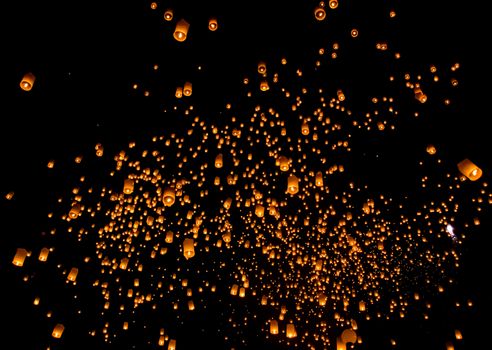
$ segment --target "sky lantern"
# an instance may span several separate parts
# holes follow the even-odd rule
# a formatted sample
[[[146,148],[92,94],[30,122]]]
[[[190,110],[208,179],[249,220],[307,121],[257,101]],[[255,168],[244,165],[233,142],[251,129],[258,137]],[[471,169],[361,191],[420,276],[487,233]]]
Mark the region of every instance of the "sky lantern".
[[[134,180],[130,179],[125,179],[124,181],[123,192],[126,194],[131,194],[133,192],[134,188]]]
[[[218,28],[218,23],[216,18],[214,17],[213,17],[209,19],[208,28],[211,31],[216,31]]]
[[[338,4],[338,0],[329,0],[329,6],[331,9],[335,9],[337,8],[339,3]]]
[[[56,324],[52,332],[52,337],[57,339],[61,338],[61,337],[63,333],[65,328],[63,324]]]
[[[266,63],[262,61],[261,60],[258,64],[257,69],[258,73],[261,74],[265,74],[267,70],[266,65]]]
[[[12,262],[15,266],[22,267],[26,258],[28,254],[27,250],[23,248],[17,248],[17,249],[16,253]]]
[[[461,173],[469,179],[469,180],[474,181],[478,180],[482,175],[482,170],[472,162],[468,159],[465,159],[458,163],[458,168]]]
[[[49,251],[49,249],[47,248],[42,248],[39,255],[38,260],[44,262],[46,262],[48,257]]]
[[[79,203],[75,203],[71,208],[68,215],[70,218],[71,219],[75,219],[79,216],[81,209],[81,205]]]
[[[295,327],[296,326],[292,323],[288,323],[290,324],[287,324],[286,333],[287,338],[293,338],[297,337],[297,333]]]
[[[186,96],[191,96],[192,92],[192,83],[190,82],[185,82],[183,89],[183,95]]]
[[[34,74],[33,74],[29,72],[24,75],[20,83],[20,86],[22,90],[26,91],[30,91],[32,88],[34,84],[35,78]]]
[[[316,20],[321,21],[325,19],[326,17],[326,12],[323,6],[317,6],[314,11],[314,15],[316,19]]]
[[[186,21],[187,20],[181,19],[176,24],[175,30],[173,34],[173,36],[178,42],[182,42],[186,40],[190,24]]]
[[[270,333],[274,335],[277,335],[279,332],[278,321],[276,320],[270,320]]]
[[[170,187],[166,187],[164,190],[163,197],[163,202],[166,207],[169,207],[173,205],[175,201],[175,191],[174,189]]]
[[[287,193],[292,194],[297,194],[299,190],[299,180],[295,175],[291,175],[288,177],[287,192]]]
[[[322,187],[323,185],[323,175],[321,171],[318,171],[316,174],[315,181],[315,185],[318,187]]]
[[[289,170],[289,160],[288,158],[284,156],[280,156],[278,159],[280,168],[281,171],[285,171],[284,172]]]
[[[222,168],[223,164],[223,156],[221,153],[217,155],[215,159],[215,167],[218,168]]]
[[[341,337],[341,339],[343,343],[347,344],[348,343],[356,343],[357,339],[357,335],[355,331],[352,329],[346,329],[342,332]]]
[[[173,18],[173,10],[171,9],[166,9],[163,16],[166,21],[171,21]]]
[[[187,260],[188,259],[191,258],[195,256],[194,244],[194,240],[191,238],[186,238],[183,243],[183,254]]]

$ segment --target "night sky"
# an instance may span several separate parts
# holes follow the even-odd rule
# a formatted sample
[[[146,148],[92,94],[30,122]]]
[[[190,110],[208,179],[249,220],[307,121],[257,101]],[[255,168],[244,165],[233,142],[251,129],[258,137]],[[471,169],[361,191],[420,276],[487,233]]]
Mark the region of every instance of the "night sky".
[[[469,39],[481,36],[477,20],[467,26],[470,12],[460,1],[339,1],[335,9],[323,3],[327,18],[315,19],[316,1],[159,1],[52,3],[25,1],[3,7],[2,42],[1,116],[0,256],[2,340],[21,349],[171,349],[174,340],[178,349],[484,349],[483,308],[489,299],[484,286],[488,265],[484,249],[492,223],[490,213],[491,143],[478,82],[487,80],[479,52]],[[466,177],[457,165],[467,158],[484,172],[476,182]],[[176,23],[183,18],[190,24],[185,42],[173,39]],[[27,72],[36,76],[31,91],[21,90],[20,83]],[[195,256],[185,258],[185,240],[193,239]],[[12,264],[19,248],[28,253],[20,267]],[[344,330],[358,340],[336,346]],[[175,94],[189,83],[193,84],[190,97]],[[65,326],[61,339],[51,335],[57,323]],[[210,18],[217,18],[218,30],[208,30]],[[43,247],[49,250],[47,261],[39,261]],[[278,323],[279,334],[271,334],[272,320]],[[292,324],[298,335],[289,339],[287,332]],[[170,22],[163,18],[167,8],[174,12]],[[75,281],[67,280],[74,267],[78,272]],[[166,206],[166,193],[171,193],[174,203]],[[295,190],[289,187],[294,178],[299,184]]]

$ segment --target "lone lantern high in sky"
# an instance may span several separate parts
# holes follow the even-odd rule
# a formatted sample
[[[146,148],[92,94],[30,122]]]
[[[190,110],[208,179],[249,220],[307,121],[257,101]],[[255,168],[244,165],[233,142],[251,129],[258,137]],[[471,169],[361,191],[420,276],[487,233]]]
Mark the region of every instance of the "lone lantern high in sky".
[[[182,42],[186,40],[190,24],[185,20],[183,18],[176,23],[176,26],[173,35],[176,41]]]
[[[22,90],[26,91],[30,91],[32,88],[34,84],[35,78],[34,74],[33,74],[29,72],[24,75],[20,83],[20,86]]]

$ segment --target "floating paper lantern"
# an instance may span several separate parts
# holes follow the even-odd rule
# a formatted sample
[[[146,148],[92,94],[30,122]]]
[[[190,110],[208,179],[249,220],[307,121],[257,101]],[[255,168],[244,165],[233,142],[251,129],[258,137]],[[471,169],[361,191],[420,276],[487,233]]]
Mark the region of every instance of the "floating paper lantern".
[[[73,219],[77,218],[81,210],[81,206],[78,202],[71,207],[71,208],[68,215],[71,218],[69,219]]]
[[[258,63],[258,68],[257,66],[258,73],[262,74],[266,73],[266,63],[262,61]]]
[[[78,268],[73,267],[70,271],[67,277],[67,280],[73,282],[75,282],[78,274]]]
[[[437,151],[434,145],[428,145],[426,148],[426,152],[431,155],[437,154],[436,153]]]
[[[323,185],[323,175],[321,171],[320,171],[316,173],[315,181],[315,185],[318,187],[322,187]]]
[[[183,243],[183,253],[186,259],[188,259],[194,257],[195,253],[194,246],[194,240],[191,238],[186,238]]]
[[[472,162],[468,159],[465,159],[459,163],[458,164],[458,168],[461,173],[469,179],[469,180],[474,181],[478,180],[482,175],[482,170]]]
[[[15,266],[22,267],[26,258],[28,254],[27,250],[22,248],[18,248],[12,262]]]
[[[262,81],[261,81],[260,85],[260,89],[261,91],[265,91],[269,90],[269,86],[268,81],[264,80]]]
[[[168,346],[168,350],[176,350],[176,340],[172,339],[169,342]]]
[[[211,31],[216,31],[218,27],[218,23],[216,18],[213,17],[209,19],[208,28]]]
[[[287,338],[293,338],[297,337],[297,333],[294,324],[290,323],[291,324],[287,324],[286,333]]]
[[[20,83],[20,86],[22,90],[26,91],[30,91],[32,88],[35,80],[35,76],[31,73],[29,72],[24,75]]]
[[[185,82],[183,89],[183,95],[186,96],[191,96],[192,92],[192,83],[190,82]]]
[[[329,7],[332,9],[336,9],[338,6],[338,0],[330,0],[329,3]]]
[[[351,329],[346,329],[342,332],[341,336],[342,342],[347,343],[355,343],[357,340],[357,335],[355,331]]]
[[[255,213],[257,217],[262,218],[264,215],[264,206],[263,206],[259,204],[257,204],[255,208]]]
[[[275,320],[270,320],[270,333],[276,335],[279,333],[278,322]]]
[[[298,179],[295,175],[291,175],[288,177],[288,181],[287,192],[291,194],[296,194],[298,191],[299,190]]]
[[[218,168],[222,168],[223,164],[223,156],[222,154],[218,154],[215,159],[215,167]]]
[[[284,172],[289,170],[289,162],[288,158],[284,156],[280,156],[278,159],[280,168],[281,171],[285,171]]]
[[[173,35],[176,41],[182,42],[186,40],[188,31],[190,26],[188,22],[183,19],[180,19],[176,24],[175,30]]]
[[[62,335],[64,331],[64,325],[62,324],[56,324],[52,332],[52,337],[57,339],[61,338]]]
[[[164,16],[163,16],[166,21],[171,21],[173,18],[173,10],[171,9],[166,9],[164,13]]]
[[[183,89],[182,87],[178,87],[176,88],[175,97],[178,98],[182,98],[183,94]]]
[[[169,207],[173,205],[175,201],[175,192],[173,188],[169,187],[168,187],[166,188],[165,188],[163,196],[163,202],[165,206]]]
[[[47,258],[49,253],[49,249],[47,248],[42,248],[40,252],[39,257],[38,256],[39,261],[46,262],[47,260]]]
[[[131,179],[125,179],[124,181],[123,192],[126,194],[131,194],[133,192],[134,188],[134,181]]]
[[[314,11],[314,13],[316,20],[321,21],[325,19],[326,17],[326,13],[325,9],[321,6],[317,6]]]

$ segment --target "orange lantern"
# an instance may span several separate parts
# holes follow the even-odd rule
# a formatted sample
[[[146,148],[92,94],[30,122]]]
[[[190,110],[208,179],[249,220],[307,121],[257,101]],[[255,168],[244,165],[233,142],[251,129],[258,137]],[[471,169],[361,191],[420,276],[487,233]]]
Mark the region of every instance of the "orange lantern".
[[[188,22],[183,19],[182,19],[177,22],[173,36],[177,41],[182,42],[186,40],[188,31],[190,26]]]
[[[468,159],[465,159],[459,163],[458,164],[458,168],[461,173],[469,179],[469,180],[474,181],[478,180],[482,175],[482,170],[472,162]]]
[[[27,250],[22,248],[18,248],[12,262],[15,266],[22,267],[26,258],[28,254]]]
[[[30,91],[32,88],[35,80],[35,76],[31,73],[29,72],[24,75],[20,83],[20,86],[22,90],[26,91]]]

